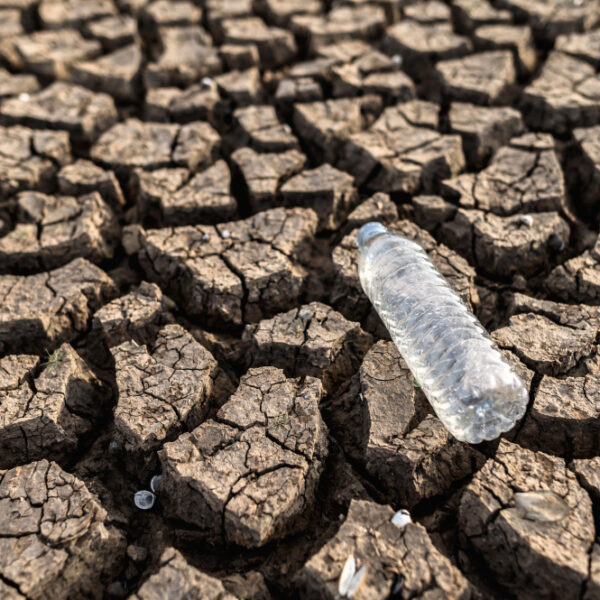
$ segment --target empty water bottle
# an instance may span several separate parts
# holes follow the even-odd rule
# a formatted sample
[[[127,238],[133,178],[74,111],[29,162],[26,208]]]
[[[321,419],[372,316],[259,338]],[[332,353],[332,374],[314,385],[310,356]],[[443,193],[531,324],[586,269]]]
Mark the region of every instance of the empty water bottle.
[[[389,231],[379,223],[368,223],[361,228],[357,237],[359,249],[359,274],[362,287],[389,331],[393,341],[443,424],[459,440],[472,443],[493,439],[511,428],[524,415],[528,401],[528,393],[523,383],[478,320],[433,264],[419,245],[401,235]]]

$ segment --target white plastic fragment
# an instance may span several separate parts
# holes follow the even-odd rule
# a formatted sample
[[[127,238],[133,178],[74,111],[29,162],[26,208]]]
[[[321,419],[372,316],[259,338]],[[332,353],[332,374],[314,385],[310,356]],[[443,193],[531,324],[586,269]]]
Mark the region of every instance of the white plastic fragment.
[[[139,490],[134,495],[134,503],[136,507],[142,510],[147,510],[151,509],[154,505],[156,499],[155,494],[147,490]]]
[[[18,95],[18,99],[21,101],[29,101],[30,99],[30,95],[27,93],[21,93]]]
[[[526,214],[519,217],[519,224],[529,227],[533,226],[533,217],[530,215]]]
[[[344,596],[346,595],[350,586],[351,581],[356,571],[356,562],[354,556],[350,555],[347,559],[342,570],[339,580],[338,586],[338,590],[341,595]]]
[[[367,564],[364,565],[356,572],[356,561],[353,555],[350,555],[346,561],[338,582],[338,591],[341,597],[346,598],[352,598],[363,582],[367,572]]]
[[[412,519],[410,514],[408,510],[404,509],[401,509],[395,513],[391,519],[391,523],[401,528],[405,527],[407,524],[412,523]]]
[[[358,590],[362,584],[366,576],[367,570],[367,565],[363,565],[354,576],[351,582],[350,587],[346,595],[347,598],[352,598]]]
[[[150,481],[150,485],[151,491],[155,493],[157,489],[160,484],[162,477],[162,475],[158,474],[152,477]]]
[[[543,522],[552,522],[561,520],[567,517],[569,513],[569,508],[565,501],[554,492],[547,490],[538,490],[530,492],[515,493],[515,507],[525,510],[524,518],[528,520]]]
[[[418,244],[401,235],[388,231],[382,224],[372,222],[362,226],[357,237],[359,252],[359,274],[362,287],[378,313],[416,380],[444,425],[458,440],[473,443],[497,438],[501,433],[510,430],[525,413],[529,395],[523,383],[490,336]]]

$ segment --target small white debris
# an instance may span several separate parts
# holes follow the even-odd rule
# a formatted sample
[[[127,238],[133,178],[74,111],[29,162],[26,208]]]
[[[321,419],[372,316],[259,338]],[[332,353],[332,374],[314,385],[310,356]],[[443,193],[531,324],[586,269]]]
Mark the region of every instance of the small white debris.
[[[531,227],[533,224],[533,218],[532,216],[527,214],[528,215],[522,215],[520,216],[518,221],[520,225],[525,225],[523,226]]]
[[[520,493],[515,493],[515,506],[525,511],[523,517],[528,520],[544,522],[552,522],[561,520],[567,517],[569,513],[569,508],[565,501],[554,492],[547,490],[540,490],[536,491]]]
[[[403,60],[401,55],[397,54],[394,54],[391,59],[394,64],[399,67],[402,65]]]
[[[298,312],[297,314],[298,318],[299,318],[304,321],[307,321],[312,315],[311,311],[305,308],[301,308]]]
[[[211,236],[207,233],[204,233],[202,237],[202,241],[206,243],[207,242],[209,241],[210,237]]]
[[[339,579],[338,588],[339,594],[343,597],[348,598],[352,598],[363,582],[367,572],[367,565],[364,565],[356,572],[356,561],[353,555],[350,555],[347,559]]]
[[[231,234],[230,234],[229,230],[224,230],[220,232],[221,238],[225,239],[229,238]]]
[[[354,576],[352,580],[350,588],[347,594],[348,599],[353,597],[353,596],[362,584],[366,576],[367,570],[367,565],[363,565],[359,570]]]
[[[304,399],[308,399],[309,397],[309,395],[308,394],[304,394]]]
[[[112,439],[109,444],[108,448],[110,452],[116,452],[118,449],[119,445],[117,441],[118,440]]]
[[[203,77],[201,80],[201,84],[203,88],[208,88],[212,87],[213,83],[213,79],[209,77]]]
[[[22,101],[29,101],[30,99],[30,95],[27,93],[22,93],[18,95],[18,99]]]
[[[291,128],[288,124],[284,124],[283,126],[283,130],[287,133],[290,134],[292,133],[292,129]]]
[[[150,483],[150,487],[152,492],[156,492],[158,487],[159,486],[162,479],[162,475],[159,474],[152,477]]]
[[[584,4],[584,0],[573,0],[573,4],[578,7],[583,5]]]
[[[140,490],[134,494],[134,503],[136,507],[142,510],[147,510],[151,509],[154,505],[156,497],[153,493],[147,490]]]
[[[350,586],[351,581],[356,571],[356,562],[354,556],[350,555],[347,559],[343,568],[339,579],[338,588],[339,593],[343,596],[346,596]]]
[[[404,528],[407,524],[412,523],[412,519],[410,514],[408,510],[404,509],[401,509],[395,513],[391,519],[391,523],[399,527],[400,528]]]

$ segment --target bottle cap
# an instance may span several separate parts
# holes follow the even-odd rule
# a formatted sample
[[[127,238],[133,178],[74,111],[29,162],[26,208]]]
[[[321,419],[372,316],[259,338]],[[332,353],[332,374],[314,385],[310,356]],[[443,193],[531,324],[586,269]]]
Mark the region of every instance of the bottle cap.
[[[388,231],[385,226],[378,222],[369,222],[362,226],[357,235],[357,243],[360,251],[368,241],[377,235],[384,233]]]

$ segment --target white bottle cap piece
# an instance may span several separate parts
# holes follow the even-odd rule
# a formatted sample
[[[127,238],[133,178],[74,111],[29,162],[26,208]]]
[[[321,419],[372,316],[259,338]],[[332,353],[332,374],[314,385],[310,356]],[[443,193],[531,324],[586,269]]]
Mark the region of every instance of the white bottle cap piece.
[[[136,507],[142,510],[148,510],[152,508],[155,502],[156,497],[152,492],[145,490],[139,490],[134,495],[134,503]]]
[[[157,491],[158,487],[159,486],[162,479],[162,475],[158,474],[153,476],[150,481],[150,487],[152,492],[154,493]]]
[[[377,235],[384,233],[388,231],[385,226],[378,222],[369,222],[362,226],[357,235],[357,242],[359,250],[363,248],[368,241]]]

